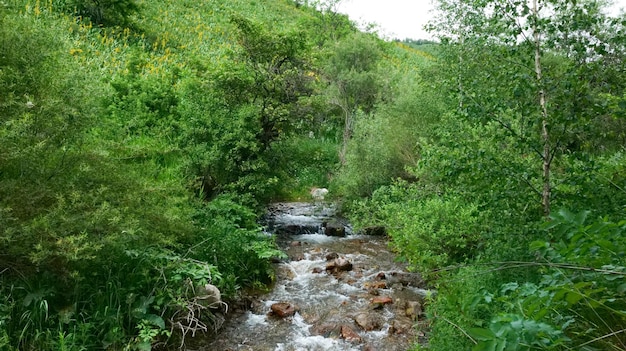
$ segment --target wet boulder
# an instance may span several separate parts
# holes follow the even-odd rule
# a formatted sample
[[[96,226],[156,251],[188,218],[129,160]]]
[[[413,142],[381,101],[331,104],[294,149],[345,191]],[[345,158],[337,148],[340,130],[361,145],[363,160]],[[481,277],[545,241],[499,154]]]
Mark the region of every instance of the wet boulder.
[[[346,341],[356,343],[361,342],[361,338],[359,334],[354,331],[351,327],[346,325],[342,325],[340,331],[341,337],[345,339]]]
[[[396,284],[400,284],[403,286],[424,287],[426,284],[422,277],[419,273],[403,272],[394,272],[396,271],[388,273],[384,273],[384,279],[386,279],[388,287],[390,285],[392,286]]]
[[[340,327],[335,324],[325,323],[326,324],[317,325],[312,328],[311,333],[314,335],[318,335],[323,336],[327,338],[335,338],[341,335],[341,331]]]
[[[326,264],[326,271],[332,273],[337,273],[347,271],[349,271],[353,269],[353,264],[348,260],[344,258],[336,258]]]
[[[365,331],[381,330],[383,324],[380,317],[375,313],[366,312],[362,312],[355,316],[354,319],[355,323],[362,329]]]
[[[280,318],[284,318],[292,316],[298,311],[298,307],[296,305],[286,302],[279,302],[271,305],[271,314]]]
[[[325,256],[327,262],[328,261],[329,261],[339,258],[339,255],[337,253],[333,252],[331,253],[330,253]]]
[[[377,296],[372,299],[370,303],[370,307],[373,309],[379,309],[383,307],[388,304],[392,304],[393,302],[392,298],[387,296]]]
[[[388,331],[389,335],[398,334],[408,334],[412,333],[414,327],[412,322],[409,318],[403,317],[396,317],[391,323],[390,327]]]
[[[345,237],[346,235],[346,231],[345,226],[339,223],[335,222],[330,222],[328,223],[323,223],[323,231],[326,236],[337,237]]]
[[[366,282],[363,286],[367,289],[386,289],[387,287],[386,282],[382,281],[375,281],[373,282]]]
[[[277,276],[286,278],[290,280],[292,280],[296,277],[296,273],[295,272],[290,266],[285,264],[282,264],[277,266],[276,271]]]

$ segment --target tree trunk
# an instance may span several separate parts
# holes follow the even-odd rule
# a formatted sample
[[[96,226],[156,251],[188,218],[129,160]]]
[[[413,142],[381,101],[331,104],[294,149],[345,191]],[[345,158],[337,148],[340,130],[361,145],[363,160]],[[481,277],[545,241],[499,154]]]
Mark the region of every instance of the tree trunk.
[[[551,187],[550,178],[550,168],[552,159],[551,154],[548,117],[545,92],[543,84],[541,58],[541,48],[540,35],[537,24],[539,16],[537,0],[533,0],[533,9],[535,20],[533,27],[533,35],[535,47],[535,61],[534,59],[536,77],[539,91],[538,91],[541,114],[543,153],[542,157],[543,175],[543,180],[542,203],[544,214],[547,218],[550,214]]]
[[[342,142],[342,146],[339,155],[340,162],[341,166],[345,166],[346,162],[347,147],[352,133],[352,120],[350,111],[346,107],[344,110],[345,115],[344,128]]]

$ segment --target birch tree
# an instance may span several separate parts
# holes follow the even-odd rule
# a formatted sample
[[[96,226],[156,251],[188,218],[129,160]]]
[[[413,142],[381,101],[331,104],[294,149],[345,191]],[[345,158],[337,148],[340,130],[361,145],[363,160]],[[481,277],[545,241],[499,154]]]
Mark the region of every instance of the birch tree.
[[[450,68],[448,85],[458,98],[459,114],[480,123],[495,123],[517,140],[521,156],[532,155],[541,166],[537,168],[536,176],[523,179],[536,193],[544,215],[550,216],[553,189],[552,170],[554,161],[574,143],[580,126],[602,112],[591,112],[590,107],[604,89],[601,82],[592,82],[593,67],[623,53],[623,44],[606,34],[616,27],[623,28],[623,23],[610,18],[602,12],[605,2],[593,0],[436,0],[438,15],[431,23],[430,29],[440,37],[446,49],[446,64]]]

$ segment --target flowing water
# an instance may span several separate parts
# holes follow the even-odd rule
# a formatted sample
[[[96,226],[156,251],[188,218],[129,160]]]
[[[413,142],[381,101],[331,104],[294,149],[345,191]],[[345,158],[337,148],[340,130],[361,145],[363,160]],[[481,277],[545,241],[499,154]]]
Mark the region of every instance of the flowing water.
[[[417,335],[416,324],[420,323],[421,305],[427,293],[418,275],[404,272],[404,265],[394,262],[394,255],[388,250],[386,237],[354,235],[348,225],[342,224],[334,217],[334,208],[328,205],[301,203],[283,203],[271,206],[268,216],[268,233],[276,236],[277,242],[290,258],[277,264],[277,282],[271,292],[260,296],[247,306],[246,310],[235,314],[226,321],[211,343],[192,349],[205,351],[250,350],[258,351],[343,350],[408,350],[422,335]],[[270,313],[272,304],[284,302],[297,307],[297,312],[291,316],[280,318]],[[345,271],[328,269],[327,265],[338,261],[352,263],[352,269]],[[327,236],[330,225],[345,231],[346,237]]]

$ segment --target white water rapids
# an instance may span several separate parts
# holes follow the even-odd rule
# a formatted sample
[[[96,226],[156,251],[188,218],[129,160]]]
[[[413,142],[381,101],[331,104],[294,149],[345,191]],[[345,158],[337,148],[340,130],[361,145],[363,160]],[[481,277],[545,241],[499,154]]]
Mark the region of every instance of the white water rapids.
[[[323,223],[336,220],[333,207],[301,203],[278,204],[271,208],[268,218],[268,231],[276,235],[277,242],[290,258],[276,265],[277,281],[272,291],[266,294],[257,296],[247,307],[245,311],[231,315],[217,334],[212,336],[210,343],[186,349],[201,351],[329,351],[377,350],[394,351],[407,350],[424,334],[418,334],[416,326],[421,321],[407,311],[408,304],[422,303],[427,292],[419,283],[419,276],[404,272],[405,266],[394,261],[394,255],[387,249],[387,238],[352,234],[349,226],[345,226],[347,235],[343,237],[331,237],[324,234]],[[353,270],[342,272],[326,271],[329,253],[352,262]],[[272,303],[285,302],[297,306],[298,310],[292,317],[279,318],[270,314]],[[378,297],[389,297],[394,302],[380,306],[372,304],[372,300]],[[357,322],[359,314],[375,325],[369,330]],[[345,333],[346,328],[355,331],[350,338]]]

